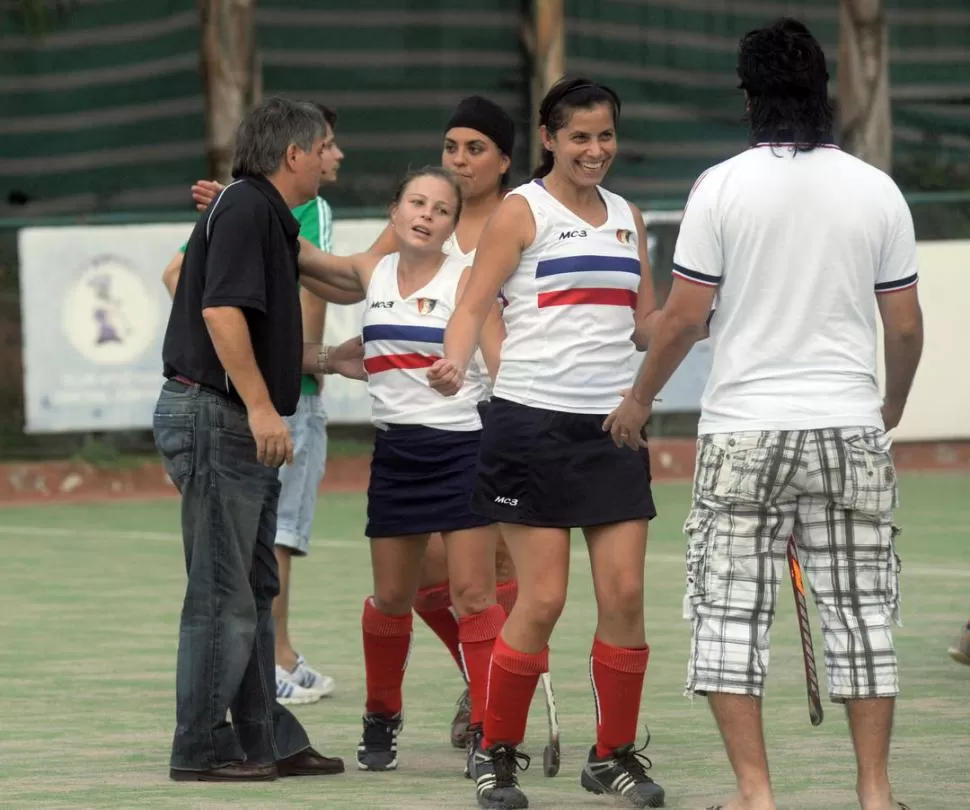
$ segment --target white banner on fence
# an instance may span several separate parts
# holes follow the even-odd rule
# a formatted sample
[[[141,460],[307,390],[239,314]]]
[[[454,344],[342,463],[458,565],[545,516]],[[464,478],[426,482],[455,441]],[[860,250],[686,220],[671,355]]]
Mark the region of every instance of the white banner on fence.
[[[19,232],[20,279],[26,423],[26,432],[107,431],[150,427],[153,408],[161,386],[161,350],[170,304],[159,274],[191,231],[191,223],[124,226],[26,228]]]
[[[21,229],[19,239],[26,429],[29,433],[148,429],[161,382],[161,348],[171,304],[160,278],[163,268],[192,231],[192,223],[109,226],[45,227]],[[657,411],[695,411],[709,371],[709,350],[699,343],[663,392]],[[370,400],[365,383],[328,376],[322,397],[332,423],[368,423],[370,418]],[[334,250],[341,255],[362,251],[372,244],[386,224],[385,219],[337,220],[334,230]],[[325,339],[329,343],[338,343],[360,333],[363,305],[328,307]],[[631,377],[643,355],[637,355]]]

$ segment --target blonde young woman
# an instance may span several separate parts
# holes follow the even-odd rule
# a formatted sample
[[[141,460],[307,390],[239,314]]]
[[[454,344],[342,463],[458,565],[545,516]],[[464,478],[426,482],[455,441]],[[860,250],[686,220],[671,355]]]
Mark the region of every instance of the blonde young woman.
[[[495,603],[495,531],[491,521],[473,515],[470,508],[482,425],[478,405],[483,395],[483,377],[471,376],[468,388],[456,398],[443,398],[429,387],[425,370],[441,356],[444,330],[462,292],[468,267],[443,250],[462,214],[462,191],[450,170],[430,166],[408,175],[396,193],[389,218],[396,249],[385,256],[372,251],[340,258],[301,243],[300,268],[311,266],[336,289],[363,294],[366,304],[362,334],[364,357],[359,376],[367,379],[376,433],[368,495],[366,536],[370,539],[374,588],[364,605],[362,624],[367,693],[363,735],[356,755],[360,770],[385,771],[397,768],[397,738],[403,726],[403,678],[411,646],[412,614],[421,581],[424,556],[430,535],[440,534],[446,547],[447,574],[454,598],[463,663],[475,707],[483,711],[491,647],[505,619],[505,611]],[[493,368],[502,336],[496,306],[482,334],[482,347]]]

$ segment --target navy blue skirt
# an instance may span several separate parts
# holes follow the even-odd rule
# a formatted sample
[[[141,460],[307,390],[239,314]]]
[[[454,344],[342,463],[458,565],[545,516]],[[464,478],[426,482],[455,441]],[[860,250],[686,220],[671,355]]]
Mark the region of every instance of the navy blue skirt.
[[[481,431],[449,431],[421,426],[391,425],[388,430],[376,430],[368,493],[366,536],[370,538],[396,537],[437,532],[449,532],[489,525],[492,521],[471,512],[471,500],[475,485]]]

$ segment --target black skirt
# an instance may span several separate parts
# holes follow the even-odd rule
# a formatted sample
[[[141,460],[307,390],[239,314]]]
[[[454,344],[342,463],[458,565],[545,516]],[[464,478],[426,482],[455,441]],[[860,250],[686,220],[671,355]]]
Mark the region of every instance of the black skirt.
[[[368,493],[366,536],[370,538],[396,537],[426,533],[455,531],[489,525],[492,521],[471,512],[471,497],[474,486],[481,431],[449,431],[414,425],[393,425],[376,433]]]
[[[540,409],[494,398],[488,404],[482,436],[472,508],[476,514],[491,521],[551,528],[581,528],[656,517],[656,510],[651,489],[650,459],[647,449],[617,448],[602,426],[607,414],[579,414]]]

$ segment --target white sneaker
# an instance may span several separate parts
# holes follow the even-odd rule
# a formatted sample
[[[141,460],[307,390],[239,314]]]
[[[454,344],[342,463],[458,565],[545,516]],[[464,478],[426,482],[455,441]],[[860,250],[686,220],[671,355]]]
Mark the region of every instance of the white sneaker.
[[[296,666],[292,672],[284,672],[286,678],[295,684],[322,697],[329,696],[334,692],[335,682],[332,677],[321,674],[309,666],[303,656],[298,653]]]
[[[298,705],[315,703],[321,699],[322,695],[301,686],[292,680],[292,675],[282,667],[276,666],[276,692],[277,702],[283,705]]]

